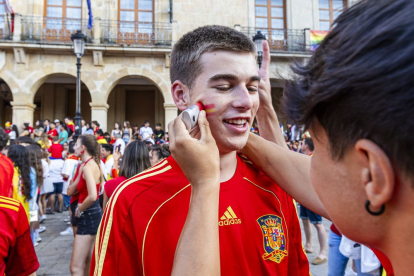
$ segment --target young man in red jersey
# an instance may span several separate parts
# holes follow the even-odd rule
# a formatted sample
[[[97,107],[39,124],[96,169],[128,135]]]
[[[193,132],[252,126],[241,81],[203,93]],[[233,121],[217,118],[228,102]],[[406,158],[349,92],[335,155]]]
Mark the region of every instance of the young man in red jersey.
[[[226,275],[309,275],[308,261],[302,247],[299,222],[293,200],[267,177],[237,156],[236,151],[243,148],[247,141],[250,128],[259,106],[259,84],[254,45],[248,37],[230,28],[219,26],[210,26],[197,29],[185,35],[175,44],[171,57],[172,96],[177,106],[181,111],[198,102],[214,107],[206,116],[218,150],[218,160],[210,165],[221,172],[216,184],[221,187],[211,194],[218,193],[220,198],[215,208],[217,218],[215,226],[221,242],[209,245],[208,241],[202,245],[214,250],[220,247],[220,253],[205,257],[221,264],[221,272]],[[202,191],[189,183],[193,180],[185,178],[185,173],[191,166],[180,166],[171,156],[161,163],[126,181],[118,187],[108,204],[97,235],[90,275],[169,275],[172,271],[175,251],[189,208],[190,198],[196,198]],[[206,217],[205,223],[211,222],[214,217]],[[201,266],[199,271],[202,275],[205,270]],[[207,156],[213,152],[202,152]]]

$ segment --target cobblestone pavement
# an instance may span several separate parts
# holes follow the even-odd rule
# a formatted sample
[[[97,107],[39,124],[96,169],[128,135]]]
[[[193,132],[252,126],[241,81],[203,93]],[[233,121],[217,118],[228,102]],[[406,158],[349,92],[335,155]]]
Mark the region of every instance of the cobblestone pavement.
[[[41,224],[47,228],[41,235],[42,240],[37,247],[35,247],[40,265],[37,275],[48,275],[71,276],[69,266],[71,258],[73,243],[73,235],[64,236],[60,236],[60,232],[66,229],[68,225],[63,220],[68,216],[69,212],[65,211],[62,213],[56,213],[53,215],[47,215],[47,219]]]
[[[43,222],[42,225],[47,227],[47,230],[41,234],[42,240],[36,248],[36,252],[39,260],[40,266],[39,270],[37,271],[37,275],[45,275],[50,276],[54,275],[65,276],[70,276],[70,271],[69,267],[73,244],[73,235],[64,236],[60,236],[60,232],[66,229],[67,226],[64,220],[68,215],[67,211],[60,214],[56,213],[55,215],[47,215],[48,219]],[[310,270],[314,276],[327,276],[327,263],[317,266],[310,264]],[[314,227],[312,227],[312,244],[314,253],[308,255],[309,260],[312,261],[316,256],[319,249],[319,244],[316,231]],[[330,222],[324,219],[323,223],[325,227],[328,238],[329,232]],[[302,240],[305,241],[304,233],[302,229]]]

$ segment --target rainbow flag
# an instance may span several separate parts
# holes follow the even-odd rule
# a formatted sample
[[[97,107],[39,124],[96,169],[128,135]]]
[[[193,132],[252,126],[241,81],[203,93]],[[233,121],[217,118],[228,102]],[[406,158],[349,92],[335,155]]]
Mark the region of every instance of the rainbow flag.
[[[311,50],[314,51],[318,48],[319,45],[323,40],[329,32],[330,31],[322,31],[314,30],[310,30],[310,38]]]

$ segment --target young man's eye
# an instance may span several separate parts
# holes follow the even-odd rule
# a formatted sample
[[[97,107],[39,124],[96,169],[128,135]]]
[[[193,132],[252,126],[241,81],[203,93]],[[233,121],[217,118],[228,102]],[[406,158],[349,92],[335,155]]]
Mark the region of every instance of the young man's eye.
[[[248,90],[251,92],[258,92],[258,87],[252,86],[247,88],[249,89]]]
[[[219,86],[215,88],[218,90],[221,91],[227,91],[231,89],[231,86]]]

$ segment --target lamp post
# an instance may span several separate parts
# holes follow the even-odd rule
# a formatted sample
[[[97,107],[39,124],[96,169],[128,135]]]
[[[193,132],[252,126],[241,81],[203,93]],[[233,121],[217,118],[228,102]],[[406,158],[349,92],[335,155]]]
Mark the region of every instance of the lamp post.
[[[77,75],[76,88],[77,92],[76,97],[76,101],[77,107],[74,119],[75,125],[75,129],[74,140],[76,141],[81,134],[81,119],[82,121],[81,112],[81,59],[84,54],[85,43],[86,41],[86,37],[79,29],[77,32],[71,35],[71,39],[73,42],[74,53],[77,58]]]
[[[263,55],[263,47],[262,42],[267,39],[266,38],[261,32],[262,31],[257,31],[257,32],[253,37],[253,41],[254,41],[256,45],[256,49],[258,56],[258,60],[259,70],[260,68],[262,63]]]

